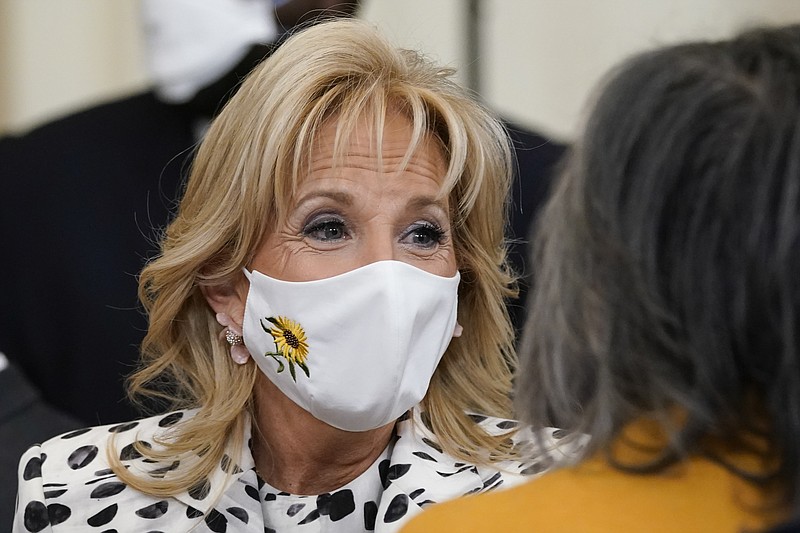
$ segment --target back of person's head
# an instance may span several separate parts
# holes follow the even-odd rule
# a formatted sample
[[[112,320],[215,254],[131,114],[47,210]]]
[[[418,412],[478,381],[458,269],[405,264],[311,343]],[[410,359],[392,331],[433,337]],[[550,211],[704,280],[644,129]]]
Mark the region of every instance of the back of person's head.
[[[538,426],[555,423],[572,432],[586,432],[592,437],[587,452],[606,448],[627,423],[645,417],[662,423],[671,439],[653,469],[691,453],[707,454],[710,440],[736,448],[757,442],[756,451],[778,459],[775,478],[792,504],[800,500],[800,372],[800,26],[750,31],[730,41],[681,45],[637,56],[615,71],[599,95],[579,143],[575,147],[539,225],[535,257],[537,274],[532,307],[520,349],[521,366],[516,402],[522,416]]]

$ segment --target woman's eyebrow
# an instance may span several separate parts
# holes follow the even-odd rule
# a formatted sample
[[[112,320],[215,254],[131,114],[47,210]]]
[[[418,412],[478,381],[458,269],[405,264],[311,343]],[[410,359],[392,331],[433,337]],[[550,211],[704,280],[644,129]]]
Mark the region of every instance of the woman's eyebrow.
[[[430,207],[436,207],[446,213],[448,212],[448,200],[446,196],[438,198],[434,196],[422,195],[411,197],[406,207],[413,209],[420,209]]]
[[[298,200],[297,205],[300,205],[316,198],[327,198],[346,206],[350,206],[354,204],[354,197],[348,192],[337,190],[318,190],[307,193]]]

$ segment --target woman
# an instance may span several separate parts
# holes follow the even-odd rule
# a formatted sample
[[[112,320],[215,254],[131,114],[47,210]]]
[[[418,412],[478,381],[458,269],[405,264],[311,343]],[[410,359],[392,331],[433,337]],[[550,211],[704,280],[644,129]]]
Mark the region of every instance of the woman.
[[[509,178],[509,150],[502,127],[439,69],[413,53],[394,49],[369,26],[351,20],[322,24],[295,35],[248,78],[211,127],[197,155],[177,217],[165,232],[161,253],[141,274],[140,293],[151,322],[143,347],[144,367],[132,378],[133,391],[168,402],[180,410],[147,420],[69,433],[30,450],[21,460],[16,532],[87,527],[124,531],[391,531],[428,504],[513,483],[523,474],[542,471],[544,463],[522,465],[512,434],[515,423],[495,417],[507,413],[513,338],[503,300],[511,294],[503,243],[503,213]]]
[[[445,505],[422,516],[407,531],[752,531],[766,528],[800,511],[800,233],[800,26],[753,31],[726,42],[688,44],[644,54],[621,66],[603,90],[546,210],[538,237],[537,287],[521,350],[517,400],[522,417],[540,428],[554,417],[569,433],[590,435],[585,461],[507,492]]]

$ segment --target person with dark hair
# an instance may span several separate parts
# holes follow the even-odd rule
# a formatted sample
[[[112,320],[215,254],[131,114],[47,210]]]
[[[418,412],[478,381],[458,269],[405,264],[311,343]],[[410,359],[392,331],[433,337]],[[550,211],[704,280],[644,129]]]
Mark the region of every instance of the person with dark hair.
[[[588,435],[582,461],[515,489],[433,508],[405,531],[753,531],[771,527],[800,514],[800,274],[800,26],[748,31],[729,41],[684,44],[640,55],[618,68],[604,88],[545,209],[536,240],[536,280],[521,348],[516,400],[520,415],[537,429],[558,422],[564,434],[562,442]]]

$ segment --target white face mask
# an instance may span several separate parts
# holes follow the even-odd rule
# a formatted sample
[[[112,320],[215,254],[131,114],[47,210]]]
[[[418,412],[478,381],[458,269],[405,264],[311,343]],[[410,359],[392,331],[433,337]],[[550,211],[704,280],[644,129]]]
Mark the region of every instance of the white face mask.
[[[256,271],[245,272],[250,281],[243,326],[243,336],[246,347],[264,374],[289,398],[320,420],[346,431],[365,431],[386,425],[420,402],[426,394],[431,377],[453,336],[456,327],[459,274],[451,278],[441,277],[399,261],[380,261],[334,277],[308,282],[287,282],[274,279]]]

